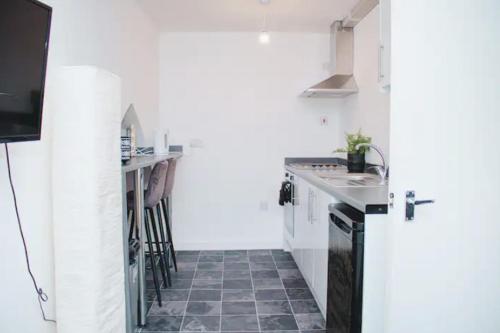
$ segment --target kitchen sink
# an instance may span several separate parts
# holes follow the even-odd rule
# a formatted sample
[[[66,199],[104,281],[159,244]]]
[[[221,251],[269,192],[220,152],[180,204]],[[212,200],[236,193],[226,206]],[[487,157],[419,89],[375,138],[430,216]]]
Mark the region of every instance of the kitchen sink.
[[[380,184],[380,178],[376,175],[361,173],[353,174],[345,173],[341,174],[327,173],[318,173],[317,176],[329,184],[334,186],[343,187],[380,187],[385,185]]]

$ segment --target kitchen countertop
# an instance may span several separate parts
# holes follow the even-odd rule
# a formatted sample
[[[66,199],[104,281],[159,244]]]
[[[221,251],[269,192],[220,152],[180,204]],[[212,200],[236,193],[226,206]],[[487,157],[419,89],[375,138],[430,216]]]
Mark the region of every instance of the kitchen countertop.
[[[319,177],[314,170],[304,170],[293,166],[293,163],[336,163],[343,164],[342,159],[329,159],[325,158],[319,159],[300,159],[285,159],[285,166],[286,170],[305,180],[339,200],[367,214],[387,214],[388,206],[388,186],[372,187],[366,187],[362,186],[356,187],[345,187],[335,186],[326,182]]]
[[[167,160],[177,159],[181,158],[183,154],[179,152],[170,152],[169,154],[156,156],[155,155],[147,156],[141,156],[133,157],[128,161],[122,165],[122,173],[130,172],[138,169],[147,167],[155,165],[157,163]]]

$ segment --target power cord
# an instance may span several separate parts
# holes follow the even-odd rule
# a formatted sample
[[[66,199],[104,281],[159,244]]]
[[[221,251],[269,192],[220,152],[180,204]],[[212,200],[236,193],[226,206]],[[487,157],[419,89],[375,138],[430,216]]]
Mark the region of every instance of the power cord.
[[[39,288],[33,273],[32,274],[27,246],[22,226],[19,212],[18,207],[16,194],[12,178],[10,160],[9,152],[7,143],[5,143],[6,160],[7,162],[8,175],[11,189],[14,203],[18,226],[24,249],[25,256],[28,273],[32,280],[37,295],[38,301],[42,316],[44,321],[56,323],[56,320],[46,318],[42,302],[45,303],[48,301],[48,297],[41,287]]]

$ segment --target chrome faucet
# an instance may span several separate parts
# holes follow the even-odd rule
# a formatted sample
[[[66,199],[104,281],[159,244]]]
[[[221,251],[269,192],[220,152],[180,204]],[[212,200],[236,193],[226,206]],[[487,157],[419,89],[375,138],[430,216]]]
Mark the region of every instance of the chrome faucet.
[[[374,149],[380,156],[382,161],[383,167],[377,166],[369,167],[375,169],[380,177],[381,177],[381,181],[380,184],[385,184],[386,179],[388,170],[388,166],[387,166],[385,158],[381,148],[375,145],[366,143],[363,143],[356,145],[355,149],[358,150],[362,147],[368,147]]]

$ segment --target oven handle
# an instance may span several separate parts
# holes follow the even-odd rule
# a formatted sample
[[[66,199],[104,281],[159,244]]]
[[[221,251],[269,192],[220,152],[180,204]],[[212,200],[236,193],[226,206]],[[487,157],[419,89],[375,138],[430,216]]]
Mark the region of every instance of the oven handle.
[[[352,227],[351,227],[346,223],[339,218],[333,214],[330,214],[330,218],[336,226],[344,232],[344,233],[349,234],[352,232]]]

